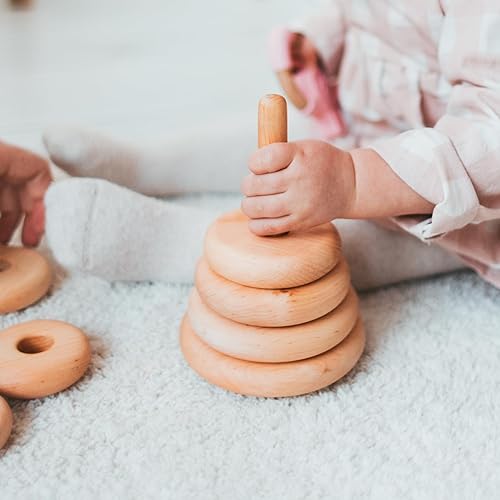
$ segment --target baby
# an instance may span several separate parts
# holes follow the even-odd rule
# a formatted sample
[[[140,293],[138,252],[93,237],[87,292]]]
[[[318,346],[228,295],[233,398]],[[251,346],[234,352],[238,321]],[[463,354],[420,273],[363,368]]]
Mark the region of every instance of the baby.
[[[72,130],[51,130],[44,137],[52,161],[74,176],[95,179],[73,179],[53,184],[46,197],[48,239],[56,258],[64,265],[98,274],[108,279],[190,281],[205,230],[218,214],[148,197],[200,191],[234,191],[244,176],[242,210],[250,219],[249,228],[259,236],[304,229],[335,219],[375,219],[398,232],[355,220],[338,223],[356,287],[365,288],[455,269],[465,264],[500,288],[500,12],[496,0],[426,0],[419,2],[408,0],[336,0],[323,12],[293,28],[297,34],[291,49],[296,73],[301,71],[302,55],[313,46],[319,66],[336,90],[348,134],[329,143],[312,139],[274,144],[253,152],[248,163],[251,172],[245,177],[242,169],[252,148],[254,120],[222,128],[214,126],[172,138],[155,148],[133,147],[91,132]]]

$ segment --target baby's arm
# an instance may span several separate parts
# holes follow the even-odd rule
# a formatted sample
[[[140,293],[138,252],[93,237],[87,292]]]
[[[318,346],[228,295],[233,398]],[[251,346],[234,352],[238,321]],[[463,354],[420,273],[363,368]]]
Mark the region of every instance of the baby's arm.
[[[358,149],[350,153],[320,141],[300,141],[295,143],[273,144],[257,151],[251,158],[249,164],[251,172],[243,181],[242,190],[246,197],[242,203],[242,209],[251,218],[250,227],[256,234],[267,235],[308,228],[338,218],[361,219],[413,214],[427,214],[432,212],[433,205],[419,195],[400,179],[378,154],[368,149]]]
[[[317,224],[329,217],[374,217],[418,214],[429,215],[418,220],[400,221],[410,232],[425,240],[441,236],[469,225],[500,219],[500,90],[498,38],[500,19],[496,0],[483,0],[475,5],[464,1],[450,2],[446,8],[439,50],[441,70],[452,87],[446,112],[434,127],[422,127],[374,143],[371,150],[355,150],[350,154],[339,150],[303,144],[295,156],[288,152],[288,167],[274,179],[257,179],[256,166],[251,162],[252,174],[244,181],[243,192],[250,197],[243,202],[243,209],[253,220],[250,227],[260,234],[269,234]],[[255,187],[273,183],[281,189],[259,199],[253,195]],[[271,159],[273,152],[256,153],[259,163],[272,165],[278,170],[278,162]],[[295,176],[298,171],[312,176],[310,182]],[[490,260],[498,259],[492,246]],[[491,240],[491,234],[480,237]],[[297,168],[302,162],[307,168]],[[458,28],[462,36],[455,36]]]
[[[354,163],[355,179],[355,201],[346,218],[359,219],[365,219],[420,214],[428,214],[432,213],[434,205],[416,192],[397,175],[383,159],[373,149],[357,149],[350,152]]]

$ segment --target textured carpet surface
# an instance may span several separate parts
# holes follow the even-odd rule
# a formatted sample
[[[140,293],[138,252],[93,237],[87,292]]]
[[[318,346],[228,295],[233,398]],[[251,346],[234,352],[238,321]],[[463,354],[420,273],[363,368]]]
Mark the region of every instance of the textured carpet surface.
[[[2,328],[30,318],[54,318],[69,321],[83,328],[90,336],[93,352],[92,366],[83,380],[68,391],[39,401],[12,402],[17,425],[8,447],[0,456],[0,495],[1,499],[36,498],[151,498],[212,499],[285,498],[495,498],[500,486],[500,313],[500,292],[485,284],[470,272],[461,272],[438,278],[392,287],[362,295],[362,310],[368,333],[367,351],[352,374],[332,387],[308,396],[280,400],[240,397],[208,385],[187,367],[178,348],[178,324],[185,309],[189,287],[158,284],[114,284],[87,276],[59,276],[51,295],[25,312],[0,318]],[[223,208],[233,201],[206,198],[197,202]]]
[[[185,365],[178,347],[178,324],[185,310],[189,286],[154,284],[112,284],[87,276],[65,276],[60,272],[50,296],[25,312],[0,317],[0,328],[33,318],[63,319],[83,328],[92,340],[93,360],[85,379],[66,392],[39,401],[13,402],[15,429],[7,448],[0,455],[0,500],[115,499],[276,499],[365,498],[485,499],[498,498],[500,478],[500,293],[469,272],[392,287],[363,295],[361,305],[368,333],[367,349],[357,368],[339,384],[313,395],[282,400],[246,398],[230,394],[204,383]],[[264,55],[264,34],[271,24],[285,20],[304,0],[218,0],[214,2],[145,0],[72,1],[39,0],[33,13],[8,13],[0,6],[0,137],[39,149],[42,129],[51,122],[83,123],[128,137],[147,136],[215,112],[247,111],[262,93],[277,89]],[[237,203],[234,199],[207,198],[192,201],[221,209]]]

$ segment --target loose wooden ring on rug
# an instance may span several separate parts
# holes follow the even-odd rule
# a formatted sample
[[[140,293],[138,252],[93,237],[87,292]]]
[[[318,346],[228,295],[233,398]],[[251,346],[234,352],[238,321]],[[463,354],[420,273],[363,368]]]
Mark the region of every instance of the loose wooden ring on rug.
[[[13,312],[24,308],[36,302],[47,293],[52,281],[52,274],[51,269],[47,260],[34,250],[18,247],[8,247],[0,245],[0,314]]]
[[[0,394],[13,398],[28,399],[44,397],[64,390],[81,378],[89,365],[91,354],[89,343],[84,333],[73,325],[61,321],[45,320],[36,320],[15,325],[0,332]]]
[[[8,440],[10,436],[13,424],[13,419],[12,412],[9,406],[5,400],[0,396],[0,449],[2,449]]]
[[[228,280],[211,270],[206,260],[202,258],[199,262],[196,270],[195,279],[196,288],[205,304],[222,316],[237,322],[255,326],[270,327],[280,327],[301,324],[318,318],[328,313],[338,306],[346,296],[350,287],[350,276],[347,262],[342,258],[337,265],[325,276],[311,283],[297,287],[285,289],[273,290],[248,287]]]
[[[189,321],[194,331],[199,338],[215,350],[236,358],[258,362],[282,362],[299,360],[317,355],[330,349],[342,341],[352,329],[357,320],[359,312],[358,307],[358,298],[352,287],[347,296],[339,306],[324,316],[310,322],[299,325],[277,328],[256,327],[235,322],[221,316],[205,305],[196,289],[192,290],[189,302],[188,313]]]
[[[253,234],[248,228],[249,219],[239,210],[222,215],[208,229],[205,240],[205,256],[211,268],[218,274],[229,280],[248,286],[267,289],[288,288],[304,285],[320,278],[333,269],[339,260],[341,251],[341,239],[332,223],[323,224],[305,231],[287,233],[282,235],[264,237]]]
[[[276,74],[277,78],[281,87],[288,98],[296,108],[300,110],[304,109],[307,105],[307,100],[301,90],[299,89],[294,80],[294,76],[291,70],[285,69],[286,70],[277,71]]]
[[[214,350],[200,339],[194,332],[186,315],[181,325],[180,342],[182,351],[191,368],[208,381],[227,390],[246,395],[265,397],[286,397],[306,394],[323,388],[340,379],[352,369],[362,354],[365,343],[365,336],[362,320],[358,320],[351,333],[339,344],[326,352],[307,359],[282,363],[260,363],[233,358]]]

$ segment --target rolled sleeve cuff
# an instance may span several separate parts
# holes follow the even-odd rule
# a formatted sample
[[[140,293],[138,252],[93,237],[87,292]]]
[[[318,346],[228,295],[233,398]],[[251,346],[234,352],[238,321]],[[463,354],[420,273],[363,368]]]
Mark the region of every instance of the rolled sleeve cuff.
[[[432,128],[424,128],[405,132],[393,138],[376,141],[368,146],[379,154],[397,175],[418,194],[435,205],[431,216],[407,216],[393,218],[397,224],[424,241],[436,238],[475,222],[480,208],[478,197],[466,169],[449,138],[444,134]]]

